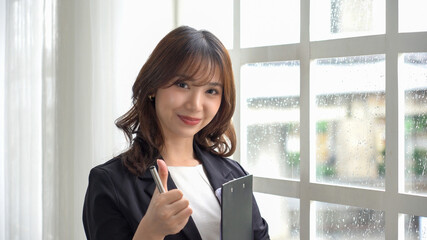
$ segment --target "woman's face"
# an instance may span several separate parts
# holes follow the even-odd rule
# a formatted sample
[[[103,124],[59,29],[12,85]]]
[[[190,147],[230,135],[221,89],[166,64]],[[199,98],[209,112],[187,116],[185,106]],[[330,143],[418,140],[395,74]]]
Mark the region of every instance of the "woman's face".
[[[174,77],[165,88],[159,88],[155,95],[155,108],[165,140],[180,138],[193,138],[195,134],[205,127],[214,118],[220,107],[223,91],[222,82],[217,68],[214,75],[208,82],[204,78],[207,74],[201,71],[194,75],[190,80],[185,72],[181,72]]]

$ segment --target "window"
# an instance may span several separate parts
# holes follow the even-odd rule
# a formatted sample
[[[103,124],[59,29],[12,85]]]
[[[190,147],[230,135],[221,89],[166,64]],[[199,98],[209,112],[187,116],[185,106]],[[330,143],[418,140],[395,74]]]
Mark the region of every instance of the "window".
[[[300,26],[299,5],[299,0],[290,0],[286,1],[280,0],[267,0],[261,1],[247,0],[240,2],[240,43],[241,47],[253,47],[294,43],[299,42],[299,30]]]
[[[294,198],[290,198],[274,195],[259,193],[254,193],[254,194],[262,216],[270,221],[268,223],[270,228],[269,231],[270,236],[274,236],[274,239],[283,239],[290,240],[299,239],[300,225],[300,210],[299,203],[298,199]]]
[[[399,76],[404,94],[404,119],[400,119],[404,122],[404,153],[405,183],[404,191],[410,193],[422,194],[427,196],[427,53],[405,53],[400,56],[399,63]]]
[[[385,33],[385,0],[317,0],[315,1],[310,1],[311,19],[311,24],[310,35],[312,40],[324,40],[338,38],[373,35]]]
[[[242,116],[241,125],[242,132],[241,137],[247,144],[241,144],[241,162],[245,164],[254,175],[269,177],[299,179],[300,146],[299,95],[299,75],[300,70],[298,61],[286,61],[284,62],[278,62],[246,64],[242,66],[241,71],[241,104],[240,104]],[[264,167],[267,163],[268,168]]]
[[[312,60],[311,71],[312,93],[315,97],[312,116],[315,122],[316,142],[316,181],[320,182],[354,186],[384,189],[385,145],[385,54],[377,55],[355,56],[336,58],[316,59]]]
[[[254,190],[261,212],[270,224],[270,236],[274,239],[426,239],[427,231],[427,94],[427,31],[423,11],[427,6],[424,0],[397,1],[375,0],[297,0],[279,1],[233,0],[232,20],[222,24],[224,29],[233,29],[232,44],[227,44],[232,58],[238,92],[238,104],[234,119],[240,143],[234,156],[249,172],[254,174]],[[222,9],[231,6],[220,1]]]
[[[399,32],[412,32],[427,31],[427,22],[424,17],[425,11],[423,10],[427,8],[427,2],[423,0],[401,0],[397,3],[399,3]]]
[[[315,202],[313,205],[315,213],[316,229],[315,239],[385,239],[384,225],[385,221],[384,211],[379,211],[335,204],[331,204],[322,202]]]
[[[404,238],[405,239],[425,239],[427,236],[427,218],[413,215],[404,214],[405,215],[401,216],[402,219],[405,227]]]

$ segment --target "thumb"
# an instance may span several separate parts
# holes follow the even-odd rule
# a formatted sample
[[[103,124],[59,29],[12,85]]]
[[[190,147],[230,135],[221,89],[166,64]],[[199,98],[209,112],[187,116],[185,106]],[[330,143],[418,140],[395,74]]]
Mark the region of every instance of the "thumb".
[[[167,185],[168,175],[168,169],[166,163],[165,164],[164,160],[158,159],[157,161],[159,176],[162,183],[166,192],[168,191]]]

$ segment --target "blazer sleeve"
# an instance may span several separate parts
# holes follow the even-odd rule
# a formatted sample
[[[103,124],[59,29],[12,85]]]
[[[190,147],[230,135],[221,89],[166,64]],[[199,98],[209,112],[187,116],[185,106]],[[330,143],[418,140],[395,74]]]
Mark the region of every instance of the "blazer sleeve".
[[[87,239],[92,240],[111,239],[113,240],[132,239],[133,233],[130,228],[130,226],[123,215],[118,208],[118,200],[115,187],[111,178],[106,170],[97,167],[92,169],[89,175],[89,182],[84,202],[83,213],[83,223]]]

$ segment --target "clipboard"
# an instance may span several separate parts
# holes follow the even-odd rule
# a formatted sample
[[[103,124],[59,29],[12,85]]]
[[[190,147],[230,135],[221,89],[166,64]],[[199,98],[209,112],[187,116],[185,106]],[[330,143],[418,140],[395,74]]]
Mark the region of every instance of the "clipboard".
[[[253,186],[253,175],[248,175],[243,177],[235,179],[223,184],[221,192],[221,203],[222,201],[221,210],[221,240],[234,240],[238,239],[247,240],[253,239],[252,220],[252,208]]]

